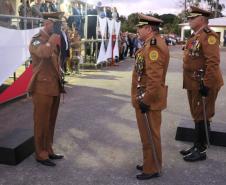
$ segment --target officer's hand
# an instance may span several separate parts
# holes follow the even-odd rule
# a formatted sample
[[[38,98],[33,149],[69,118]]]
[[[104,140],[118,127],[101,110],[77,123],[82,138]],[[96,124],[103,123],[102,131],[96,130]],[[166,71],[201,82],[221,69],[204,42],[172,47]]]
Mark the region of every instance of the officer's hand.
[[[56,45],[60,46],[60,35],[56,34],[52,34],[49,39],[48,42],[52,45],[58,46]]]
[[[141,101],[140,103],[139,101],[139,106],[141,110],[141,113],[147,113],[150,109],[149,105],[147,105]]]
[[[199,92],[201,95],[202,96],[207,97],[208,96],[209,88],[203,85],[204,86],[200,87]]]

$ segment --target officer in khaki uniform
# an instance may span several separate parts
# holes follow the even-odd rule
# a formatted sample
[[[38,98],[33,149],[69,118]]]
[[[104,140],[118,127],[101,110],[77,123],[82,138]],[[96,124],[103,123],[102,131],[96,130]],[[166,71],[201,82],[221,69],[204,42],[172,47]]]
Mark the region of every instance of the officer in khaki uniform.
[[[60,20],[49,18],[53,16],[50,12],[49,17],[47,14],[46,17],[47,18],[44,22],[44,28],[40,30],[39,34],[34,35],[30,44],[29,49],[32,59],[33,74],[29,86],[28,91],[32,97],[34,110],[33,117],[34,115],[34,130],[35,146],[36,160],[42,164],[48,166],[55,166],[55,163],[49,159],[62,159],[63,155],[55,154],[52,147],[53,143],[53,138],[55,125],[60,99],[60,93],[63,92],[63,87],[61,83],[61,76],[59,68],[60,52],[60,35],[53,33],[53,30],[55,22]],[[53,15],[58,17],[61,14],[54,13]]]
[[[137,179],[142,180],[154,178],[159,176],[161,171],[162,165],[161,136],[160,138],[161,115],[161,111],[166,108],[167,94],[167,87],[165,84],[165,79],[169,61],[169,51],[164,39],[161,38],[159,34],[159,26],[162,20],[149,16],[139,14],[139,23],[137,26],[138,38],[144,41],[144,45],[136,52],[135,57],[136,61],[132,76],[132,84],[131,95],[133,107],[135,108],[136,116],[141,140],[143,147],[143,165],[137,165],[137,169],[142,171],[142,173],[137,175]],[[150,141],[150,134],[148,133],[149,127],[150,129],[153,140],[153,142]],[[153,150],[153,145],[156,152],[154,157]]]
[[[190,12],[188,16],[188,21],[191,28],[194,32],[188,40],[184,49],[183,70],[183,88],[187,90],[187,94],[190,108],[191,114],[194,120],[195,125],[195,129],[194,146],[188,149],[182,150],[180,152],[184,157],[182,158],[186,161],[191,161],[206,160],[206,152],[207,144],[204,119],[202,98],[205,98],[205,104],[208,133],[210,128],[210,119],[214,116],[215,110],[215,103],[218,93],[220,89],[223,84],[223,80],[220,68],[220,59],[219,42],[219,38],[217,34],[208,27],[208,17],[212,14],[209,12],[204,10],[197,7],[191,6]],[[203,80],[201,80],[201,76],[203,76]],[[203,71],[202,74],[199,72]]]

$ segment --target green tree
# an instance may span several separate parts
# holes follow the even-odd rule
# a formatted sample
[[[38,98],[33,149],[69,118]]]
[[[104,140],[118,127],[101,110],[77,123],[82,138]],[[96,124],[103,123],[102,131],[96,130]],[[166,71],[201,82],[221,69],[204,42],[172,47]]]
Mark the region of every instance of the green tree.
[[[120,16],[119,19],[121,22],[121,31],[125,32],[126,29],[127,31],[127,26],[128,28],[127,23],[127,18],[124,16]]]
[[[200,4],[205,3],[207,3],[209,7],[209,11],[211,11],[214,17],[221,17],[223,16],[222,12],[225,8],[225,5],[223,3],[219,3],[219,0],[180,0],[179,2],[179,6],[185,8],[185,7],[194,6],[200,6]],[[184,10],[183,11],[184,13]]]
[[[159,14],[148,12],[150,13],[146,14],[160,19],[164,21],[163,22],[162,27],[161,25],[163,31],[162,32],[166,34],[173,33],[179,34],[180,32],[179,24],[181,21],[180,17],[177,16],[173,14],[169,14],[157,15]],[[123,32],[127,31],[132,33],[136,33],[136,27],[135,25],[139,23],[138,14],[136,13],[132,13],[134,14],[130,14],[127,19],[123,16],[120,17],[121,23],[121,29]]]
[[[163,20],[163,24],[162,29],[163,29],[163,33],[167,34],[172,33],[179,34],[180,32],[179,24],[181,21],[181,19],[177,16],[173,14],[163,14],[162,16],[161,14],[159,18],[162,20]]]
[[[136,33],[136,25],[137,25],[139,21],[138,14],[136,13],[132,13],[134,14],[130,14],[128,17],[128,23],[127,21],[128,25],[128,30],[127,31],[129,32]]]

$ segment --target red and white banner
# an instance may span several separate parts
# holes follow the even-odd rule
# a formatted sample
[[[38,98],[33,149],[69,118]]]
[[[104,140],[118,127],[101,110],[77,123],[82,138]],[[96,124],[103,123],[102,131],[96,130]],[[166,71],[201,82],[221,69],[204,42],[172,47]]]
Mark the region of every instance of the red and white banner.
[[[26,95],[28,85],[32,75],[32,66],[30,65],[26,70],[13,84],[0,94],[0,104],[7,102],[16,98],[24,95],[25,93]]]

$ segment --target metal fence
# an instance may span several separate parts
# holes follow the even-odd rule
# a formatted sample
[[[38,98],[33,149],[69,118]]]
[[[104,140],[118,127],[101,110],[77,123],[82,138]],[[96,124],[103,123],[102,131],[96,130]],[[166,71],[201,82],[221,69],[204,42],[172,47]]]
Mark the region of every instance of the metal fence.
[[[90,66],[95,66],[97,59],[99,51],[101,41],[102,40],[97,38],[98,36],[98,26],[97,28],[98,22],[96,26],[96,31],[95,36],[96,34],[96,38],[94,38],[88,39],[87,34],[89,30],[87,29],[88,25],[86,21],[83,26],[84,26],[83,29],[84,33],[80,43],[80,51],[82,59],[83,62],[78,64],[74,59],[74,57],[72,57],[73,62],[74,64],[75,62],[78,67],[77,69],[79,70],[79,66]],[[0,26],[5,27],[11,29],[23,30],[27,29],[31,29],[39,27],[41,28],[43,25],[43,19],[41,18],[30,17],[26,17],[10,15],[6,15],[0,14]],[[25,68],[29,65],[30,61],[30,59],[28,59],[24,64]],[[17,76],[16,71],[11,78],[15,79],[14,80],[14,82],[17,78]],[[87,21],[89,16],[97,16],[95,15],[87,15],[83,20]],[[73,17],[77,17],[75,16],[70,16]]]

